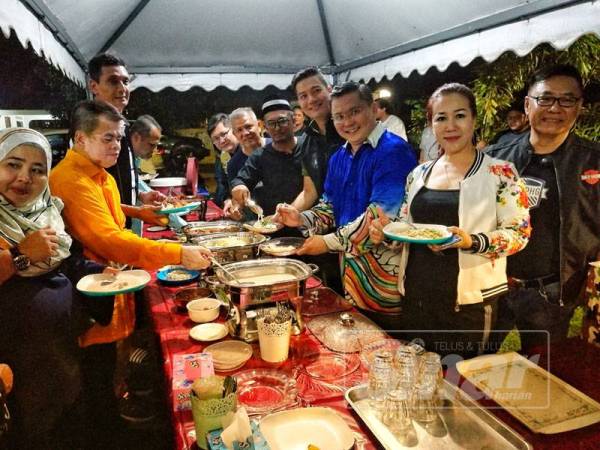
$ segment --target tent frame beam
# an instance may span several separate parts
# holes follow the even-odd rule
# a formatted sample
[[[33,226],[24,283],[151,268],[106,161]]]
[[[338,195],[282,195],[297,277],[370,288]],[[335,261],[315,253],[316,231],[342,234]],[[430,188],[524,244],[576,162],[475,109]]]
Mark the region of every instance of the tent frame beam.
[[[328,55],[329,63],[331,66],[335,66],[335,57],[333,49],[332,42],[327,20],[323,3],[323,0],[316,0],[318,8],[320,20],[323,32],[323,35],[325,42]]]
[[[481,31],[539,15],[545,13],[579,3],[586,3],[590,0],[538,0],[538,1],[525,4],[503,11],[436,33],[374,53],[369,55],[337,66],[333,69],[336,75],[351,70],[416,50]]]
[[[125,31],[128,27],[137,17],[147,5],[151,0],[140,0],[140,1],[126,19],[121,23],[117,29],[113,34],[100,49],[98,53],[103,53],[107,51],[119,38]]]
[[[220,66],[198,67],[185,67],[173,66],[169,67],[141,66],[132,66],[128,68],[131,73],[136,74],[226,74],[246,73],[265,74],[294,74],[306,66],[299,67],[297,66],[290,67],[250,66]],[[333,70],[329,67],[322,67],[322,72],[326,74],[331,74]]]

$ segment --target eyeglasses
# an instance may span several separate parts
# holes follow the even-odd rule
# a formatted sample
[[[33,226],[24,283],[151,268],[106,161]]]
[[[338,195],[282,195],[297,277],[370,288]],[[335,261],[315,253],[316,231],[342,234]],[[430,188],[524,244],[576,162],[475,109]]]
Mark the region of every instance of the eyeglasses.
[[[213,137],[212,138],[212,142],[218,142],[221,140],[226,138],[230,131],[230,129],[228,129],[216,135]]]
[[[275,129],[279,127],[285,127],[289,125],[290,123],[290,119],[286,117],[281,117],[276,120],[270,120],[265,122],[265,126],[268,128]]]
[[[340,123],[350,118],[354,118],[359,115],[363,112],[365,108],[363,107],[354,107],[347,112],[345,113],[337,113],[332,115],[333,122]]]
[[[539,106],[546,107],[551,107],[557,102],[562,107],[571,108],[569,107],[574,107],[581,98],[573,97],[559,97],[543,95],[541,96],[527,96],[530,98],[534,99]]]

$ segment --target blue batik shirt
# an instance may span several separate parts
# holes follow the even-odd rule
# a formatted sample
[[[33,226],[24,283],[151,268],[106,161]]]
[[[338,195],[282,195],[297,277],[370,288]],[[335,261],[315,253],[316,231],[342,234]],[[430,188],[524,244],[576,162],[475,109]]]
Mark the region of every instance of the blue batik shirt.
[[[366,140],[356,153],[352,154],[350,143],[343,144],[329,160],[322,201],[332,205],[336,227],[344,226],[362,214],[372,202],[378,205],[391,217],[396,215],[403,201],[407,176],[417,164],[415,153],[406,141],[385,129],[381,124],[377,124]]]

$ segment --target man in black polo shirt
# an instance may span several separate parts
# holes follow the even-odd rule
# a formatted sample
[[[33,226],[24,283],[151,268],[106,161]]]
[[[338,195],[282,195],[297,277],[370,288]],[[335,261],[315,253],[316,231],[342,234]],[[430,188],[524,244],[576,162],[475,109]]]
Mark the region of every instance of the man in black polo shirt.
[[[580,138],[571,131],[582,108],[583,98],[582,80],[576,69],[570,66],[555,66],[539,70],[532,76],[525,99],[525,111],[531,125],[531,131],[512,142],[490,146],[487,150],[492,156],[512,162],[527,185],[532,227],[531,239],[524,250],[508,258],[508,274],[512,281],[507,299],[499,303],[498,330],[510,330],[515,324],[519,330],[543,330],[548,332],[550,341],[566,339],[570,319],[584,289],[589,263],[600,257],[600,145]],[[548,338],[544,332],[521,332],[522,349],[529,350],[532,346],[545,343]]]
[[[331,116],[330,95],[332,88],[318,68],[314,67],[307,67],[294,75],[291,84],[303,113],[311,120],[305,128],[300,145],[303,156],[303,168],[311,178],[317,190],[318,198],[322,195],[329,158],[344,142],[335,129]]]
[[[310,208],[317,199],[317,193],[311,178],[303,174],[301,156],[298,140],[294,135],[293,115],[289,101],[282,99],[276,98],[268,100],[263,104],[262,109],[266,128],[272,138],[272,142],[253,152],[248,158],[245,164],[232,182],[232,194],[233,202],[239,206],[245,206],[247,200],[258,183],[262,181],[263,185],[262,189],[255,193],[255,200],[262,208],[265,215],[275,214],[277,203],[290,203],[302,210]]]

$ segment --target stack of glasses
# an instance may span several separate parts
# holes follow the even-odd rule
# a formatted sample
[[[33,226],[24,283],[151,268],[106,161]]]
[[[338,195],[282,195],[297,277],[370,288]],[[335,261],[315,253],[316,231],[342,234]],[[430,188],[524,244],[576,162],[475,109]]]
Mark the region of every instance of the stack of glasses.
[[[395,435],[404,435],[414,430],[412,420],[425,424],[433,422],[437,417],[437,411],[441,398],[439,393],[442,377],[440,355],[432,352],[426,352],[419,356],[413,347],[406,345],[400,347],[394,355],[389,351],[382,351],[376,354],[369,372],[369,395],[371,406],[382,421]]]

